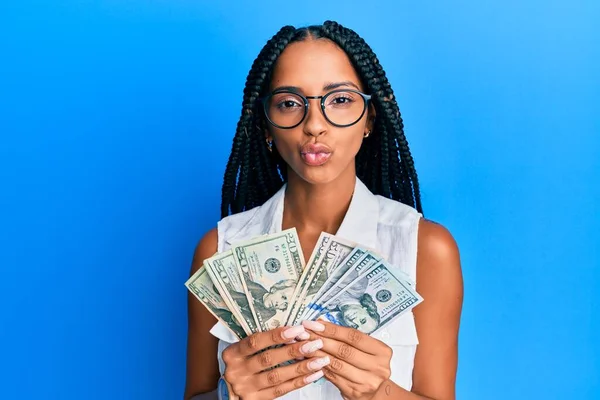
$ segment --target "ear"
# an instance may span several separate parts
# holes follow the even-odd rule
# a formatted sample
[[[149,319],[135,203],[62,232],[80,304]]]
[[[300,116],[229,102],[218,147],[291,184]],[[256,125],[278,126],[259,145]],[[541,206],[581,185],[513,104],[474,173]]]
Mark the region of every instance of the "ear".
[[[264,136],[266,141],[273,141],[273,138],[268,128],[264,128],[263,133],[264,131]]]
[[[376,115],[376,111],[373,103],[371,102],[369,105],[368,109],[366,126],[366,130],[369,131],[373,131]]]

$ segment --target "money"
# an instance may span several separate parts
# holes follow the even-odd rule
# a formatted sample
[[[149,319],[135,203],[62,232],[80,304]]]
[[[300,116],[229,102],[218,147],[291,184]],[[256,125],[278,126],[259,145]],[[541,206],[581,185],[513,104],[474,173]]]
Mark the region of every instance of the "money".
[[[339,292],[339,288],[343,288],[349,285],[357,279],[363,271],[365,272],[380,261],[381,257],[372,253],[367,251],[357,260],[350,260],[341,267],[331,278],[331,280],[336,279],[336,282],[332,284],[329,290],[322,295],[319,299],[314,302],[309,304],[307,308],[313,311],[305,318],[310,319],[320,311],[325,303],[327,303],[335,294]]]
[[[329,239],[325,245],[319,249],[321,253],[313,264],[309,263],[303,275],[305,280],[300,279],[299,286],[302,293],[295,299],[295,305],[288,319],[288,324],[293,326],[298,324],[308,304],[312,302],[315,296],[328,279],[330,275],[354,249],[356,244],[344,239],[330,235]]]
[[[185,284],[189,291],[194,294],[196,298],[202,302],[211,313],[220,321],[233,333],[240,339],[248,336],[237,319],[230,310],[215,287],[205,268],[201,268],[194,274],[193,274]]]
[[[313,301],[308,303],[301,318],[305,319],[315,310],[312,308],[317,301],[334,286],[336,285],[339,280],[348,270],[354,264],[368,251],[361,247],[357,247],[352,250],[350,254],[336,267],[333,270],[329,275],[329,277],[313,298]]]
[[[208,264],[210,271],[214,272],[214,277],[213,281],[217,280],[223,289],[223,299],[227,298],[232,305],[234,313],[242,320],[248,328],[248,334],[260,331],[251,311],[248,298],[245,292],[241,276],[236,264],[233,252],[230,250],[225,252],[218,254],[206,260],[205,263]]]
[[[232,247],[235,261],[241,275],[243,287],[249,303],[249,307],[257,324],[259,330],[266,331],[284,325],[291,305],[291,300],[304,266],[304,258],[295,227],[278,233],[261,237]]]
[[[262,235],[248,241],[234,244],[230,250],[218,253],[204,261],[204,266],[186,282],[187,288],[229,329],[239,338],[261,331],[267,331],[283,325],[296,325],[302,320],[313,320],[322,317],[340,325],[349,326],[370,334],[420,303],[422,299],[415,289],[415,284],[407,274],[394,267],[373,251],[363,246],[327,233],[322,233],[305,267],[304,258],[296,230],[292,228],[278,233]]]
[[[336,324],[353,328],[368,334],[374,333],[423,301],[422,297],[416,292],[412,286],[392,273],[390,265],[384,262],[380,262],[362,275],[351,284],[344,288],[326,303],[319,315]]]

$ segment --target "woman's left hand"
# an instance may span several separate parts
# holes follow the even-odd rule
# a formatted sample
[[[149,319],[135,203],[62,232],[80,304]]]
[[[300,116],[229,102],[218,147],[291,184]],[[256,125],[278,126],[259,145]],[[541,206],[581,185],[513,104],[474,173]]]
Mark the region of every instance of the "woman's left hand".
[[[330,364],[323,369],[326,379],[336,386],[347,400],[369,400],[373,398],[382,384],[389,379],[391,374],[390,363],[392,355],[392,349],[384,343],[355,329],[336,325],[331,322],[320,321],[302,321],[304,327],[311,332],[311,340],[322,339],[323,343],[322,349],[314,354],[314,357],[330,356]]]

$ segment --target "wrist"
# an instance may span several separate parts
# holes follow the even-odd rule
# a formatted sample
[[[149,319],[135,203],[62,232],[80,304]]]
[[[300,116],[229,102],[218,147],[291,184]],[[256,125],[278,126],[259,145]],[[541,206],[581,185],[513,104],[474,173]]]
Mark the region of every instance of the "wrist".
[[[389,396],[393,393],[391,393],[392,390],[396,385],[389,379],[383,381],[373,395],[370,400],[385,400],[393,398]]]
[[[218,396],[218,400],[240,400],[239,396],[238,396],[234,393],[230,384],[224,378],[223,376],[219,379],[217,391]]]

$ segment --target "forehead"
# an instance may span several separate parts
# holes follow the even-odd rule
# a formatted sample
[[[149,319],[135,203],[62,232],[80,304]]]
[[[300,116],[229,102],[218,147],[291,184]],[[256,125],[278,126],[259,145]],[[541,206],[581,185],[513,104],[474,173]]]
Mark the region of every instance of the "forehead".
[[[323,86],[332,83],[346,81],[351,81],[363,90],[359,77],[345,52],[328,39],[309,39],[304,41],[293,43],[287,46],[278,59],[272,75],[271,89],[283,86],[294,86],[299,88],[308,95],[314,95],[322,92]]]

